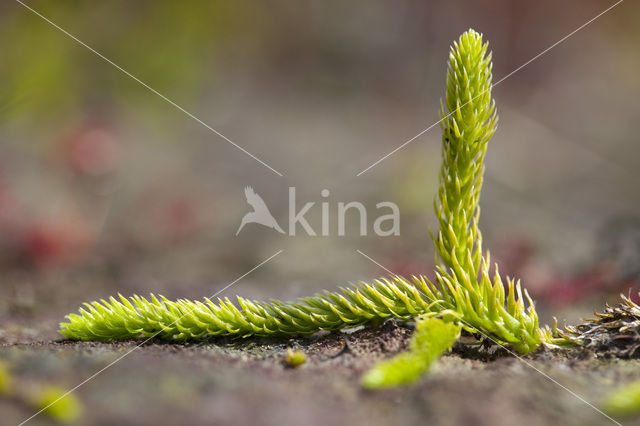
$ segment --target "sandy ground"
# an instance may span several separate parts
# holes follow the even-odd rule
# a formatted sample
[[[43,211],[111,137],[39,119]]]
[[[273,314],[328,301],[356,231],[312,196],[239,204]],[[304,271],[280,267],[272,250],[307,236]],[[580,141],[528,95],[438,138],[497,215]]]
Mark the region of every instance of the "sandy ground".
[[[79,423],[90,425],[205,424],[228,425],[234,424],[381,425],[385,424],[484,425],[599,425],[613,423],[579,398],[597,406],[606,390],[640,376],[640,360],[603,359],[582,351],[542,351],[519,360],[504,352],[487,353],[458,347],[439,361],[430,374],[415,386],[374,392],[364,390],[359,384],[360,375],[375,362],[404,349],[412,332],[409,327],[390,321],[380,328],[321,335],[306,339],[221,339],[186,345],[150,343],[138,348],[77,390],[76,394],[86,409]],[[1,339],[0,358],[9,364],[17,380],[27,384],[48,382],[71,388],[137,346],[138,342],[104,343],[38,340],[43,331],[33,330],[31,337],[5,326]],[[6,399],[0,399],[1,424],[17,424],[32,414],[30,410]],[[283,361],[287,348],[301,349],[307,354],[307,362],[298,368],[288,368]],[[41,415],[30,421],[32,425],[51,424],[51,420]],[[640,424],[640,419],[622,419],[624,424]],[[55,324],[42,323],[43,330],[55,329]],[[549,375],[556,383],[534,369]]]

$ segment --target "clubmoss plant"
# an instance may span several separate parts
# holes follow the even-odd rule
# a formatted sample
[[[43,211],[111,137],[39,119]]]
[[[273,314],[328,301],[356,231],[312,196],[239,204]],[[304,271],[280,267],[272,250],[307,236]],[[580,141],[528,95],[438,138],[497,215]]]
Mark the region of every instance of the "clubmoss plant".
[[[473,333],[480,333],[501,344],[510,346],[520,353],[527,353],[537,348],[541,343],[561,343],[562,339],[553,339],[551,330],[539,328],[537,315],[529,295],[521,289],[520,283],[508,278],[503,281],[497,270],[490,276],[489,254],[483,257],[481,233],[478,228],[480,211],[478,206],[484,169],[483,163],[489,141],[496,129],[497,119],[495,104],[491,95],[491,56],[481,34],[469,29],[454,43],[449,54],[445,102],[442,106],[442,165],[439,177],[439,191],[434,205],[441,229],[433,239],[437,255],[436,277],[434,282],[423,276],[408,278],[397,276],[384,278],[337,292],[328,292],[288,303],[275,300],[269,303],[257,302],[238,297],[236,306],[228,299],[196,301],[182,300],[172,301],[152,295],[149,299],[140,296],[112,298],[85,304],[78,314],[70,314],[60,326],[60,332],[69,339],[106,341],[150,337],[181,341],[219,335],[309,335],[319,330],[332,330],[376,322],[389,317],[404,319],[439,316],[445,312],[453,313],[463,328]]]
[[[482,35],[469,29],[452,46],[448,61],[446,98],[441,110],[442,144],[442,164],[439,177],[439,189],[435,209],[439,222],[440,231],[434,239],[437,254],[435,292],[438,299],[444,300],[444,308],[453,310],[461,314],[463,324],[482,332],[504,344],[510,344],[520,353],[528,353],[549,337],[538,327],[538,318],[531,299],[525,289],[524,294],[528,303],[526,308],[520,283],[510,278],[506,278],[506,290],[496,264],[493,278],[490,274],[489,253],[482,255],[482,238],[478,225],[480,213],[479,200],[483,182],[484,159],[489,141],[495,132],[498,119],[494,101],[492,97],[492,70],[491,53],[487,53],[488,43],[483,42]]]
[[[239,309],[227,298],[215,302],[206,298],[204,302],[185,300],[171,301],[162,296],[151,295],[149,299],[139,296],[129,298],[119,295],[119,300],[114,298],[88,303],[80,310],[80,314],[71,314],[66,317],[69,321],[60,325],[60,333],[71,340],[120,340],[154,336],[161,339],[182,341],[218,335],[259,336],[282,335],[310,335],[319,330],[334,330],[346,327],[351,327],[390,317],[409,319],[421,314],[439,310],[428,301],[434,297],[422,293],[431,291],[426,280],[416,279],[410,282],[401,277],[377,279],[373,284],[362,283],[360,287],[346,288],[340,292],[328,292],[288,303],[275,300],[269,303],[251,301],[238,296]]]

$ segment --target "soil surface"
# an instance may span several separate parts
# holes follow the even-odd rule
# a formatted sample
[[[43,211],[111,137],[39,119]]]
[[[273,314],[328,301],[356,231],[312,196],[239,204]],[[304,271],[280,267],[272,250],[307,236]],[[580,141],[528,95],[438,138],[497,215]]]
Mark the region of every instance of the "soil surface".
[[[622,360],[577,350],[560,351],[545,349],[520,359],[502,350],[495,351],[459,345],[441,359],[420,383],[408,387],[379,391],[366,391],[358,384],[362,373],[376,362],[405,349],[412,332],[411,326],[387,320],[380,328],[321,334],[305,339],[242,339],[220,338],[195,344],[171,344],[153,342],[137,347],[141,342],[100,343],[37,339],[42,330],[18,333],[7,324],[0,335],[0,358],[10,366],[15,380],[27,385],[50,383],[71,388],[102,369],[106,369],[77,389],[75,394],[84,406],[84,414],[78,423],[87,425],[200,424],[230,425],[241,424],[281,425],[285,424],[326,425],[428,424],[441,425],[592,425],[615,424],[594,408],[609,389],[640,376],[640,360]],[[32,410],[8,399],[0,399],[1,424],[18,424],[33,414]],[[296,368],[287,367],[284,360],[288,347],[305,351],[308,361]],[[53,424],[47,416],[39,415],[27,423],[33,425]],[[640,424],[640,419],[617,419],[625,424]],[[55,330],[55,323],[44,322],[43,330]]]

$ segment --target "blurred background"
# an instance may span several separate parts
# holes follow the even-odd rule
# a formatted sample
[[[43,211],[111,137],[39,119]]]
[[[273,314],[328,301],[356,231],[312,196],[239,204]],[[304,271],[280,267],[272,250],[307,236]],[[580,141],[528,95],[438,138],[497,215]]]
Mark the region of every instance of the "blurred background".
[[[284,175],[280,177],[20,5],[9,0],[0,4],[0,341],[46,337],[56,338],[56,323],[84,302],[120,292],[198,298],[213,294],[279,250],[285,251],[221,295],[289,299],[383,275],[384,271],[355,251],[360,250],[396,273],[432,273],[434,253],[427,229],[437,229],[432,207],[440,161],[440,130],[437,126],[362,175],[357,174],[438,120],[439,101],[443,94],[449,44],[470,26],[486,36],[494,57],[494,82],[506,75],[614,3],[609,1],[529,2],[393,1],[330,2],[116,1],[31,1],[27,4]],[[499,129],[489,147],[481,222],[486,246],[505,274],[521,277],[548,322],[552,314],[572,321],[637,286],[640,281],[640,223],[638,123],[640,4],[627,1],[501,83],[494,90],[500,117]],[[287,236],[253,224],[235,236],[242,216],[249,211],[243,192],[245,185],[254,187],[286,230],[289,186],[296,186],[298,204],[317,202],[306,218],[317,231],[320,227],[320,201],[330,202],[331,236]],[[401,208],[401,236],[359,236],[357,220],[347,223],[347,236],[337,237],[336,209],[339,202],[360,201],[368,207],[370,231],[379,201],[393,201]],[[327,200],[320,196],[323,189],[331,190]]]

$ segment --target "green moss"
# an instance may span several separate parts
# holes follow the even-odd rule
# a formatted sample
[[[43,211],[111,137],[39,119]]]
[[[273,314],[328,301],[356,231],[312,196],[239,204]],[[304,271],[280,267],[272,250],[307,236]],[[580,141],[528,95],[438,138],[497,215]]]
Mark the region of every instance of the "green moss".
[[[628,416],[640,414],[640,380],[637,380],[621,387],[614,389],[607,394],[602,403],[602,408],[609,414],[613,416]]]
[[[12,388],[12,379],[10,374],[4,362],[0,361],[0,395],[4,395],[9,393]]]
[[[285,357],[285,362],[287,366],[294,368],[303,364],[306,362],[306,356],[304,352],[300,350],[293,350],[289,348]]]
[[[374,389],[397,386],[414,382],[430,368],[433,362],[439,358],[443,353],[451,348],[460,335],[461,327],[453,322],[435,318],[419,319],[416,324],[416,330],[410,342],[410,350],[395,356],[376,365],[363,376],[362,381],[363,386],[370,389]]]
[[[65,395],[67,389],[51,386],[49,386],[37,391],[33,397],[33,404],[36,409],[40,410],[44,409],[43,413],[59,422],[66,423],[70,423],[78,420],[82,413],[82,406],[75,396],[70,394]]]

